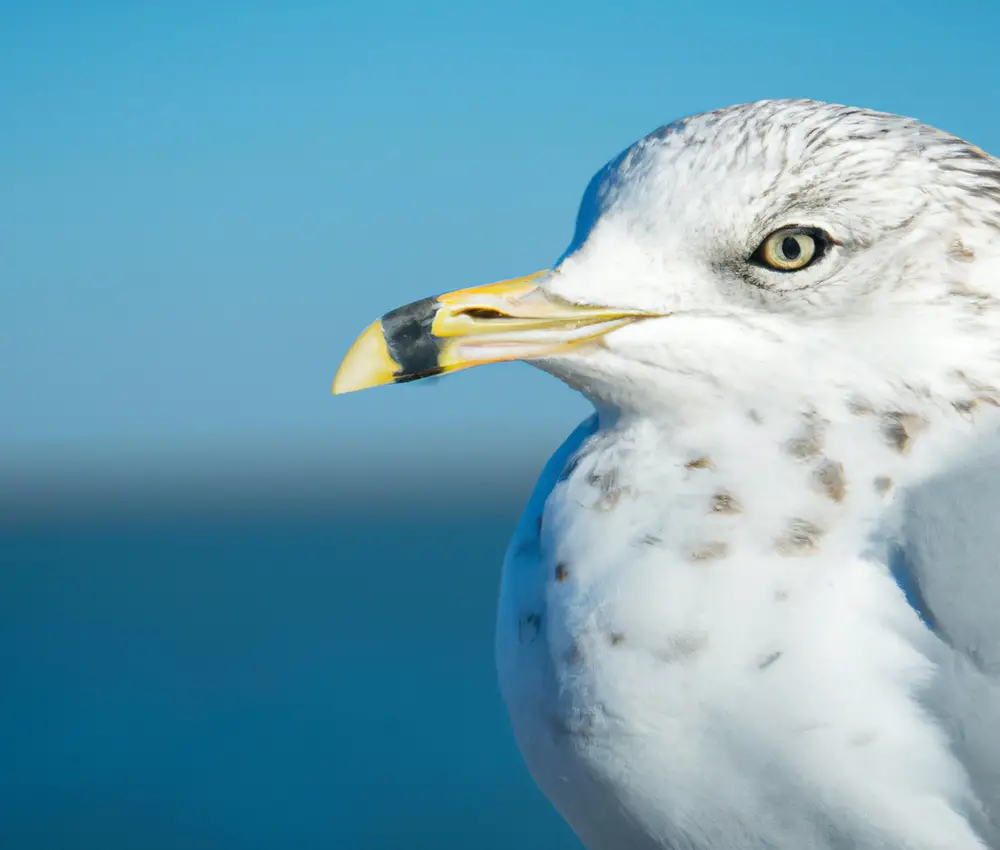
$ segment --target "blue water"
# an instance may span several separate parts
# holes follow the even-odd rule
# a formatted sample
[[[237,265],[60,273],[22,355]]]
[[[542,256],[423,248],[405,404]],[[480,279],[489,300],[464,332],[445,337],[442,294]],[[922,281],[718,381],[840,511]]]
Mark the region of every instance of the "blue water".
[[[429,511],[424,517],[397,511],[232,520],[61,523],[0,531],[0,845],[4,850],[158,848],[441,848],[577,848],[575,839],[533,785],[517,753],[495,684],[492,630],[500,560],[519,508],[514,502],[486,507]]]

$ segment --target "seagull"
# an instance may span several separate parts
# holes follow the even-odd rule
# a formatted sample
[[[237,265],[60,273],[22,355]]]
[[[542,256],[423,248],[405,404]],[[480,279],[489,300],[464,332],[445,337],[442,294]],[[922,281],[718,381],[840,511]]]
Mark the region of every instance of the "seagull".
[[[544,468],[505,555],[496,628],[496,657],[501,691],[520,750],[534,780],[589,850],[984,850],[1000,843],[1000,161],[953,135],[901,116],[807,100],[773,100],[735,106],[676,121],[644,137],[602,168],[586,187],[570,247],[550,271],[419,300],[386,314],[361,334],[336,372],[333,393],[422,378],[498,361],[526,360],[588,397],[596,412],[573,432]]]

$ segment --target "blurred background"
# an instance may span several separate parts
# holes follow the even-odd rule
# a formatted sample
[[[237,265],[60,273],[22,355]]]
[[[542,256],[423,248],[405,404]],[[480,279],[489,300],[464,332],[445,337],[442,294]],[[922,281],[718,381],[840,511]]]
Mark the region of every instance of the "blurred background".
[[[495,684],[492,651],[495,592],[505,543],[542,462],[588,411],[583,399],[523,364],[496,367],[333,399],[328,388],[339,359],[360,329],[389,308],[424,295],[527,273],[551,264],[570,240],[576,204],[591,174],[636,137],[685,114],[766,97],[806,96],[910,114],[1000,153],[996,48],[1000,8],[994,1],[797,3],[543,2],[338,2],[35,0],[0,4],[0,842],[5,850],[127,848],[576,848],[575,839],[531,783],[516,751]]]

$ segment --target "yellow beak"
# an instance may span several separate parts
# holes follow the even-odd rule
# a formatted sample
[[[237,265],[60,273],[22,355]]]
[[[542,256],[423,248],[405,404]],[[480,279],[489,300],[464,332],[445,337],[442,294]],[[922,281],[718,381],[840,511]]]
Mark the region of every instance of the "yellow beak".
[[[616,309],[575,305],[555,298],[537,287],[536,281],[545,271],[529,276],[422,299],[389,312],[368,327],[349,349],[334,378],[332,393],[340,394],[388,383],[400,383],[493,362],[536,359],[557,355],[595,340],[616,329],[651,314]]]

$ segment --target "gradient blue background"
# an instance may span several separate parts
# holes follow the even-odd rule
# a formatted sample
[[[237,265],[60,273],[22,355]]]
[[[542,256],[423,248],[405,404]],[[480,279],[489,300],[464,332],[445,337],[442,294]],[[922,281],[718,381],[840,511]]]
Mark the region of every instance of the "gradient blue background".
[[[573,838],[533,788],[518,760],[492,679],[492,617],[499,559],[519,508],[543,459],[587,412],[585,402],[529,366],[508,365],[333,400],[327,393],[336,364],[357,332],[388,308],[420,296],[533,271],[557,259],[570,239],[576,204],[592,172],[635,138],[676,117],[751,99],[802,95],[911,114],[1000,153],[997,61],[1000,8],[995,2],[687,3],[197,2],[34,2],[0,4],[0,670],[0,844],[6,848],[173,847],[574,847]]]

